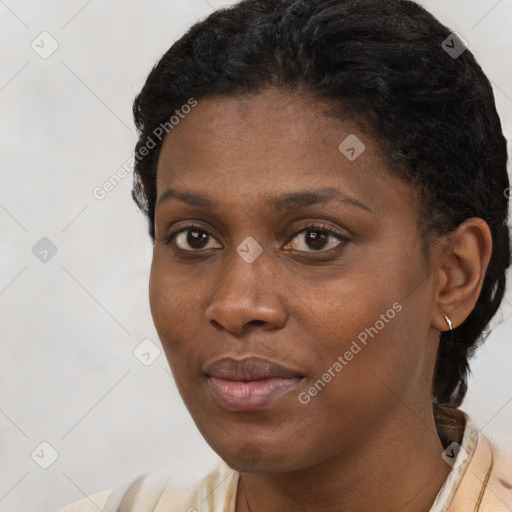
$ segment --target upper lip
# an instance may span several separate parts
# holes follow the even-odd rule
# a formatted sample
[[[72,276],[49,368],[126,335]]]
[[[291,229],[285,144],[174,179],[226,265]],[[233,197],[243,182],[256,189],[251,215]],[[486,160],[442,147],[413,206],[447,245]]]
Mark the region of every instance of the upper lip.
[[[295,378],[304,376],[297,372],[266,359],[257,357],[250,357],[242,359],[236,359],[229,357],[223,357],[213,361],[207,365],[204,371],[208,376],[238,381],[261,380],[271,378]]]

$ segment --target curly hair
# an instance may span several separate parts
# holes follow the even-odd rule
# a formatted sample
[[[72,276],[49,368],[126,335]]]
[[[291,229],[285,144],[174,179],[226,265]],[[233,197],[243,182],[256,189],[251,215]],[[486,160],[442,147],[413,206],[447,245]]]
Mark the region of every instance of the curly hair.
[[[486,328],[499,307],[505,291],[506,270],[510,263],[509,229],[507,224],[509,183],[506,168],[507,150],[490,83],[469,49],[454,58],[441,45],[453,32],[415,2],[407,0],[244,0],[230,7],[219,10],[193,25],[163,56],[153,68],[132,107],[139,136],[136,152],[143,147],[159,125],[168,121],[170,115],[190,98],[256,93],[269,86],[304,93],[329,105],[325,115],[348,116],[367,127],[377,142],[392,172],[421,191],[421,231],[427,241],[436,235],[447,234],[468,218],[480,217],[490,226],[493,242],[492,254],[477,303],[465,321],[451,332],[441,333],[432,389],[434,409],[439,411],[443,405],[459,407],[466,393],[470,358],[489,333]],[[162,142],[161,138],[148,155],[135,162],[133,197],[148,218],[150,235],[154,242],[154,220],[157,164]]]

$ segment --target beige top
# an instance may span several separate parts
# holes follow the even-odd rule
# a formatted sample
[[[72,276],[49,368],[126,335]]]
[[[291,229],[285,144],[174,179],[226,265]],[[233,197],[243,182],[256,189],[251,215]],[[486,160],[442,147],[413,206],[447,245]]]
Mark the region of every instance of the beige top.
[[[480,433],[466,414],[466,424],[461,446],[452,444],[440,455],[453,467],[440,490],[429,512],[512,512],[512,454],[506,455]],[[168,478],[164,478],[153,475],[142,476],[128,486],[110,491],[104,491],[82,499],[58,511],[65,512],[111,512],[235,512],[236,493],[240,474],[221,460],[214,470],[189,489],[177,489]]]

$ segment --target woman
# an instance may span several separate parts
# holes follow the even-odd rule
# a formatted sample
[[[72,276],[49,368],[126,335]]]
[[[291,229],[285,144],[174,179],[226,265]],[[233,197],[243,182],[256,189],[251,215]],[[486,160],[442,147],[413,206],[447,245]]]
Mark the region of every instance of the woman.
[[[150,303],[154,322],[180,393],[200,432],[223,462],[192,489],[174,490],[172,483],[143,476],[126,488],[91,497],[104,510],[274,512],[286,510],[412,512],[512,510],[512,459],[487,440],[459,407],[465,395],[469,363],[502,299],[510,260],[506,147],[490,84],[463,41],[418,5],[406,0],[245,0],[194,25],[157,63],[133,105],[139,136],[135,156],[134,199],[147,216],[154,250],[150,281]],[[90,500],[83,500],[64,511],[96,510]]]

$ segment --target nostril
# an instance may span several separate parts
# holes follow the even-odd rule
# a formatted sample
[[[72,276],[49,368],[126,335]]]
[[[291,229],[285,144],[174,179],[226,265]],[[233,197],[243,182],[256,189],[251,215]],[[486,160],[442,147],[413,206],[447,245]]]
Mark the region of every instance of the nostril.
[[[254,320],[247,323],[250,325],[264,325],[266,322],[262,320]]]

